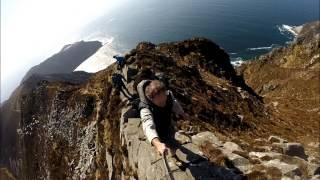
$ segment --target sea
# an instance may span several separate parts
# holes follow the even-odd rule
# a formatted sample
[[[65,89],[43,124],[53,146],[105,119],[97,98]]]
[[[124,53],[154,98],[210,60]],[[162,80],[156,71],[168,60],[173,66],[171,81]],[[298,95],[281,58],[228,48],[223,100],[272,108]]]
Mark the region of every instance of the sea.
[[[246,60],[254,58],[269,51],[273,48],[286,45],[293,41],[296,35],[292,30],[293,27],[312,21],[319,20],[319,0],[160,0],[140,0],[138,1],[128,0],[123,2],[121,6],[115,8],[86,26],[81,33],[81,39],[90,40],[100,40],[110,48],[112,53],[124,54],[136,46],[138,42],[145,41],[151,42],[156,44],[161,42],[178,41],[194,37],[205,37],[210,39],[216,43],[227,52],[228,52],[232,63],[236,65]]]

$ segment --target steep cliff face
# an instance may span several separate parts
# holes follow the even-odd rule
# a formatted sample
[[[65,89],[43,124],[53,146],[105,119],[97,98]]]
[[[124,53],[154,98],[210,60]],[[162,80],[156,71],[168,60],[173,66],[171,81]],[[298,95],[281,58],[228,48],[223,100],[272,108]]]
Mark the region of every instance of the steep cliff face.
[[[82,72],[72,73],[75,68],[99,49],[103,45],[97,41],[81,41],[73,44],[66,45],[58,52],[38,65],[31,68],[22,79],[21,84],[12,94],[9,100],[6,101],[1,104],[1,108],[0,135],[1,133],[0,142],[2,147],[0,151],[1,158],[0,159],[0,163],[8,165],[14,169],[14,171],[18,171],[16,167],[19,166],[20,161],[11,157],[16,157],[18,153],[17,144],[18,137],[17,136],[17,131],[21,117],[21,105],[20,101],[22,94],[28,94],[41,81],[47,81],[51,82],[58,81],[62,81],[77,84],[83,83],[86,79],[90,78],[90,74]]]
[[[166,43],[156,45],[149,43],[139,43],[136,48],[126,55],[127,63],[121,73],[126,77],[127,81],[126,85],[131,94],[136,94],[135,87],[137,81],[143,77],[144,73],[151,69],[152,74],[161,72],[165,74],[169,83],[169,87],[191,117],[186,120],[176,119],[176,138],[182,146],[177,153],[177,158],[168,157],[170,175],[177,179],[242,179],[246,176],[253,178],[262,177],[266,179],[302,177],[310,177],[319,172],[318,166],[310,165],[306,158],[303,148],[298,144],[293,145],[278,137],[267,137],[275,133],[271,110],[263,103],[262,98],[253,91],[235,71],[231,65],[228,56],[220,47],[209,40],[201,38],[196,38],[180,42]],[[53,80],[41,76],[29,79],[29,83],[22,84],[12,97],[18,121],[16,139],[12,143],[12,147],[18,150],[10,156],[1,156],[2,162],[6,162],[6,166],[19,179],[166,179],[166,172],[160,157],[145,139],[140,126],[140,120],[135,118],[124,119],[124,115],[131,106],[127,99],[111,85],[111,74],[117,72],[116,65],[113,64],[106,69],[96,73],[89,78],[78,78],[78,76]]]
[[[31,95],[40,84],[43,83],[64,82],[68,84],[80,84],[86,82],[91,75],[87,73],[83,72],[77,72],[70,74],[62,74],[40,75],[33,75],[21,84],[12,94],[10,99],[2,104],[1,109],[1,135],[0,139],[1,147],[0,156],[1,154],[0,163],[4,165],[11,168],[9,169],[16,174],[21,173],[22,161],[23,154],[20,148],[24,148],[22,144],[20,144],[22,141],[21,136],[22,132],[29,130],[34,125],[35,121],[29,122],[22,122],[24,111],[22,102],[26,98],[31,96]],[[35,104],[27,104],[31,107],[37,108]]]

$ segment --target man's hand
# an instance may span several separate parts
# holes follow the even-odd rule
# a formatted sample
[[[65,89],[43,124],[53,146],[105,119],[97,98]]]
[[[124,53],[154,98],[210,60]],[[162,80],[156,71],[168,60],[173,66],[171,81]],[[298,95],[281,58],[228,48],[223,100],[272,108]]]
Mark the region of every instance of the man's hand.
[[[158,138],[154,138],[152,141],[152,143],[155,147],[158,152],[162,155],[164,155],[164,153],[167,153],[168,149],[165,144],[160,142]]]

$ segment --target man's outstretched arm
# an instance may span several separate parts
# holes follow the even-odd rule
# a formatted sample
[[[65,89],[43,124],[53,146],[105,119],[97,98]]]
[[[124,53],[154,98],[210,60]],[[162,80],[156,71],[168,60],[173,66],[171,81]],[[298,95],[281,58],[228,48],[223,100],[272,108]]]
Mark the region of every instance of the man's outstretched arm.
[[[162,154],[166,151],[167,148],[164,143],[161,143],[161,142],[156,131],[152,113],[148,108],[142,108],[140,111],[140,115],[142,123],[143,130],[146,136],[148,141],[154,146],[155,146],[158,152]]]

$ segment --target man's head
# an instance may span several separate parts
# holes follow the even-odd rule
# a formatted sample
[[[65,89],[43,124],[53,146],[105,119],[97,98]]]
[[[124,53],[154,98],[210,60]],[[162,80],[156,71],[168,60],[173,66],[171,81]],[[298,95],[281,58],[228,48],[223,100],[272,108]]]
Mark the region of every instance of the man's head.
[[[165,84],[162,82],[158,80],[152,80],[149,85],[146,86],[145,93],[146,97],[154,104],[160,107],[165,107],[166,105],[167,97]]]

